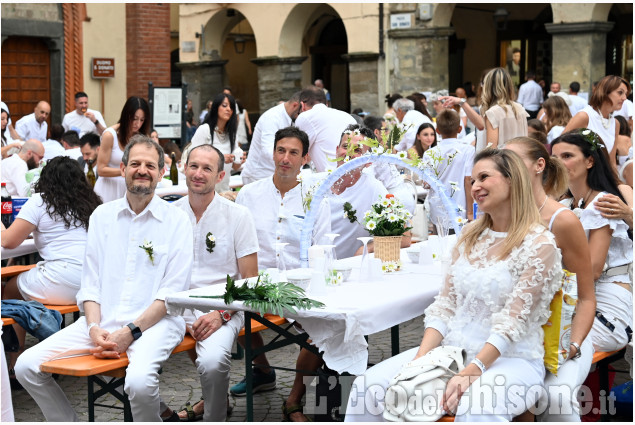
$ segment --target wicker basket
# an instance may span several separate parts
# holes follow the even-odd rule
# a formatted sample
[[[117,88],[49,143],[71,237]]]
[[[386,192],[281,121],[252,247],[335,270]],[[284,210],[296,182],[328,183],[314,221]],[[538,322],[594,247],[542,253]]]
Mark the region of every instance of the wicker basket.
[[[382,260],[382,262],[393,261],[400,261],[400,254],[401,236],[376,236],[373,238],[374,250],[374,257]]]

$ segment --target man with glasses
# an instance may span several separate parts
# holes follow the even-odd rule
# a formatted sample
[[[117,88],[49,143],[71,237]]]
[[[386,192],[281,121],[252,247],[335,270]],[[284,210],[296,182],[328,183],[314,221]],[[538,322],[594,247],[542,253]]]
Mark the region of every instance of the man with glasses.
[[[272,157],[272,153],[274,149],[274,137],[277,131],[290,126],[292,122],[297,118],[300,111],[300,101],[299,103],[300,92],[297,92],[286,101],[266,111],[258,120],[255,127],[248,154],[243,170],[241,174],[244,185],[251,183],[264,178],[269,177],[274,173],[275,165]]]
[[[28,191],[28,187],[25,176],[28,171],[38,167],[44,155],[45,151],[43,144],[38,140],[34,139],[29,139],[24,144],[19,152],[1,161],[1,176],[2,182],[5,182],[8,191],[11,196],[25,197]]]

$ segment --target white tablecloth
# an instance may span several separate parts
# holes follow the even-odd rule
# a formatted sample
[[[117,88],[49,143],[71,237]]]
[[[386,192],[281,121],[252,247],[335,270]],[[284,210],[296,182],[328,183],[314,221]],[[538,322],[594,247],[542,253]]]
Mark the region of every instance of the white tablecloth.
[[[1,257],[3,260],[5,259],[17,257],[38,252],[33,239],[26,239],[23,243],[16,248],[12,249],[2,248],[1,251]]]
[[[437,294],[441,286],[442,272],[440,265],[423,266],[409,262],[406,253],[402,249],[402,258],[403,266],[401,271],[384,275],[382,281],[362,283],[358,281],[360,257],[345,259],[355,266],[349,280],[339,287],[326,289],[326,295],[316,297],[309,288],[308,296],[324,303],[325,307],[321,309],[301,310],[287,316],[300,322],[321,352],[328,367],[340,373],[347,372],[356,375],[362,374],[366,369],[368,358],[367,344],[363,336],[376,333],[421,315]],[[190,295],[223,295],[224,285],[215,286],[177,293],[166,297],[166,303],[169,313],[175,315],[182,314],[184,308],[195,308],[206,312],[215,309],[228,309],[221,299],[191,298]],[[240,310],[248,310],[241,301],[230,304],[229,309]]]

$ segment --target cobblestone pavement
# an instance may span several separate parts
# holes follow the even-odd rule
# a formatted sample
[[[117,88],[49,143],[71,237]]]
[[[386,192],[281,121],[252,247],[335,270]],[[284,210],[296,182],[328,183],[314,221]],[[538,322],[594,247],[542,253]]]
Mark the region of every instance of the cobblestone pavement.
[[[164,366],[160,385],[162,398],[172,409],[180,409],[187,401],[196,402],[201,396],[200,382],[195,368],[186,353],[180,353],[171,357]],[[254,396],[254,421],[278,422],[282,420],[281,407],[291,388],[294,377],[293,372],[277,370],[277,388],[272,391],[259,393]],[[88,421],[86,394],[87,390],[86,379],[62,376],[58,381],[82,421]],[[25,390],[12,392],[15,418],[17,422],[35,422],[44,421],[43,414]],[[373,364],[390,357],[390,331],[384,331],[369,337],[369,362]],[[400,345],[402,351],[418,345],[421,339],[423,328],[422,316],[400,325]],[[298,353],[297,346],[290,346],[268,353],[269,362],[274,366],[293,367]],[[227,419],[231,422],[244,422],[246,418],[246,398],[230,397],[230,404],[234,406],[233,414]],[[101,422],[123,421],[123,414],[121,410],[101,407],[96,407],[96,421]],[[232,360],[230,385],[240,382],[244,374],[244,360]],[[614,386],[630,380],[627,373],[617,373]],[[103,404],[122,406],[121,403],[111,396],[100,399]],[[275,334],[269,330],[262,332],[266,342]],[[627,362],[620,362],[615,365],[620,370],[628,370]],[[28,347],[36,341],[29,337],[26,342]],[[313,399],[308,396],[307,405],[312,405]],[[614,421],[628,419],[615,417]]]

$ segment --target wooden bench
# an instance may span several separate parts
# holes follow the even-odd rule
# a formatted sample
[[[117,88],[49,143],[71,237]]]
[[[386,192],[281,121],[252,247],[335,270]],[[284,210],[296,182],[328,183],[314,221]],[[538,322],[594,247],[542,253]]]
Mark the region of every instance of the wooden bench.
[[[609,374],[608,365],[624,356],[625,348],[624,349],[608,352],[595,352],[592,360],[592,364],[596,364],[600,371],[600,391],[604,390],[608,396],[610,390],[609,385]],[[528,411],[515,418],[514,417],[514,422],[533,422],[534,415]],[[436,422],[454,422],[455,416],[445,415]]]
[[[88,381],[88,407],[89,421],[93,422],[95,406],[115,408],[124,410],[124,421],[133,421],[128,397],[122,389],[125,382],[125,372],[129,362],[125,352],[119,359],[99,359],[91,355],[85,355],[52,360],[44,363],[40,366],[41,372],[80,377],[86,377]],[[196,341],[187,333],[183,340],[171,353],[174,354],[195,349]],[[123,407],[99,404],[95,401],[109,393],[123,403]],[[285,323],[287,319],[274,315],[265,314],[265,318],[278,325]],[[257,333],[268,328],[252,319],[252,333]],[[239,336],[244,336],[244,328],[240,331]],[[95,384],[99,385],[97,390]]]

